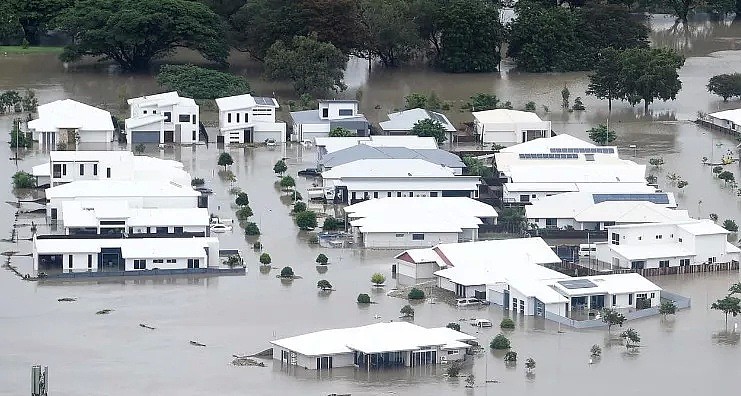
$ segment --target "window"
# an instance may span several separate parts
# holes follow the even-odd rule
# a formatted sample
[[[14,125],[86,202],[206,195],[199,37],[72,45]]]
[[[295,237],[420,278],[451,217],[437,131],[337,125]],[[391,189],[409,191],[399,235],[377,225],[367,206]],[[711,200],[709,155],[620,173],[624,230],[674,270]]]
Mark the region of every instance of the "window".
[[[642,236],[638,236],[638,240],[642,240]]]
[[[240,113],[236,113],[236,122],[239,123],[240,121]]]
[[[111,168],[106,168],[106,172],[107,178],[111,178]]]
[[[192,115],[191,116],[191,120],[193,125],[197,124],[196,123],[196,115],[194,114]]]
[[[91,270],[92,268],[92,255],[88,255],[87,259],[87,266],[88,270]]]
[[[328,108],[324,108],[323,110],[322,108],[322,117],[324,118],[328,118]]]
[[[682,242],[683,241],[681,237],[679,239],[678,237],[678,242]]]
[[[547,218],[546,221],[546,227],[557,227],[557,219],[553,218]]]
[[[449,355],[453,355],[456,354],[456,351],[451,350],[447,351],[448,356]]]
[[[674,238],[674,235],[672,234],[670,234],[670,238]]]
[[[232,122],[232,115],[233,114],[229,113],[227,115],[227,122],[230,123]]]
[[[199,259],[188,259],[187,268],[198,268],[200,267],[199,263]]]
[[[71,270],[73,267],[73,255],[68,255],[68,268]]]
[[[711,264],[716,262],[717,260],[717,258],[715,257],[711,257],[707,260],[709,261],[707,262]]]
[[[352,116],[353,114],[353,109],[351,108],[349,109],[339,109],[339,111],[338,112],[340,116]]]
[[[515,298],[513,298],[512,301],[512,305],[513,311],[516,311],[517,307],[517,301],[519,301]]]
[[[686,266],[690,265],[690,259],[680,259],[679,264],[681,266]]]
[[[164,117],[164,122],[170,123],[171,121],[172,123],[172,117],[171,112],[165,112],[163,113]]]
[[[190,121],[190,115],[186,114],[180,114],[178,117],[178,121],[182,123],[182,122],[186,122]],[[230,116],[230,113],[229,114]]]
[[[153,110],[152,112],[153,114],[157,114],[157,110]]]
[[[53,178],[60,178],[61,176],[61,164],[54,164],[53,167]]]
[[[412,197],[414,196],[413,192],[409,192],[409,195],[407,196]]]
[[[192,141],[196,142],[195,141],[197,140],[196,132],[195,128],[192,132]]]
[[[655,239],[662,239],[663,237],[663,235],[657,235],[656,234]]]
[[[168,232],[168,227],[156,227],[156,233],[159,234],[167,234]]]
[[[612,305],[615,306],[617,305],[616,297],[617,297],[616,295],[612,295]]]
[[[395,237],[399,238],[404,237],[404,234],[402,233],[397,233],[396,232]]]
[[[66,175],[67,171],[67,166],[66,164],[62,164],[62,175]]]
[[[524,304],[524,300],[520,300],[520,313],[524,313],[525,311]]]
[[[97,176],[98,172],[98,164],[93,164],[93,175],[96,176]]]
[[[659,268],[668,268],[669,266],[669,260],[660,260],[659,263]]]
[[[653,293],[650,293],[650,298],[653,298],[651,299],[655,298],[655,293],[651,292]]]
[[[183,234],[184,232],[184,228],[182,227],[174,227],[174,233],[177,234]]]
[[[353,191],[351,194],[351,199],[354,200],[356,199],[356,192]]]
[[[628,294],[628,305],[633,305],[633,294]]]
[[[531,197],[532,198],[536,198],[536,194],[532,194]]]
[[[162,259],[155,259],[154,258],[153,263],[158,264],[160,264],[164,262],[164,260]]]
[[[402,195],[402,193],[401,192],[397,192],[397,197],[401,197]]]
[[[418,233],[414,233],[416,234],[412,234],[412,240],[415,240],[420,241],[425,239],[424,236],[424,234]]]
[[[528,195],[520,195],[520,202],[524,202],[522,203],[529,202],[530,200],[530,196]]]
[[[612,233],[611,236],[611,244],[615,245],[619,245],[620,244],[619,239],[620,241],[620,235],[616,233]]]
[[[177,260],[175,259],[167,259],[166,262],[170,264],[173,264],[177,262]]]
[[[143,110],[143,114],[147,114],[147,110]]]
[[[645,293],[639,293],[637,294],[636,295],[636,299],[645,299],[647,298],[647,294]]]
[[[430,192],[430,197],[438,197],[438,192],[434,191],[436,192]]]
[[[80,170],[80,176],[84,176],[84,164],[80,164],[79,168]]]
[[[248,113],[244,113],[244,121],[245,123],[249,122],[249,117]]]
[[[392,193],[391,192],[387,192],[387,197],[392,197]]]
[[[142,259],[135,259],[134,262],[134,269],[137,270],[145,270],[146,268],[146,260]]]
[[[377,192],[373,192],[373,196],[374,198],[378,198],[379,197],[379,193]]]

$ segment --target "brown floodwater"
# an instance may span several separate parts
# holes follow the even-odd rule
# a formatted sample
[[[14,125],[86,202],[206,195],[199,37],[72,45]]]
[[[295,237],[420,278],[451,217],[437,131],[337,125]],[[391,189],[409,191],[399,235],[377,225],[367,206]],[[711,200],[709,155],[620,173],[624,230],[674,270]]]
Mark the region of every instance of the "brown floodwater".
[[[642,347],[634,355],[610,341],[606,330],[578,331],[528,317],[517,317],[517,328],[509,335],[521,361],[532,356],[537,362],[534,376],[527,377],[522,362],[515,368],[505,368],[501,355],[486,352],[469,361],[463,372],[476,374],[477,387],[466,391],[462,380],[444,378],[442,367],[369,373],[337,368],[330,373],[299,370],[286,374],[268,360],[266,368],[230,366],[232,353],[253,353],[268,347],[268,340],[326,328],[361,325],[395,318],[405,302],[371,290],[369,279],[373,272],[389,274],[394,250],[326,249],[307,244],[308,235],[293,225],[288,201],[276,186],[272,166],[280,158],[288,157],[289,174],[312,165],[316,152],[295,144],[286,147],[229,149],[235,160],[236,185],[248,192],[254,217],[264,234],[259,238],[277,268],[289,264],[302,278],[286,284],[258,270],[256,253],[239,229],[221,236],[222,247],[237,247],[245,253],[249,272],[243,277],[198,278],[190,277],[46,284],[22,281],[9,271],[0,271],[0,395],[16,395],[28,392],[30,366],[39,362],[49,366],[53,395],[206,395],[322,395],[347,392],[354,395],[507,394],[650,394],[694,395],[711,389],[718,394],[735,392],[741,352],[738,333],[724,333],[723,315],[708,308],[739,276],[738,272],[667,276],[653,279],[660,286],[692,298],[692,307],[668,319],[648,318],[629,323],[641,333]],[[675,101],[654,103],[648,116],[624,103],[614,103],[609,127],[616,129],[623,156],[644,163],[651,157],[662,156],[667,163],[660,169],[653,169],[662,187],[677,193],[679,204],[693,215],[715,213],[721,218],[741,220],[738,194],[712,177],[710,169],[700,164],[702,156],[716,159],[737,144],[734,138],[702,129],[691,122],[697,113],[739,106],[739,101],[724,103],[704,90],[709,76],[726,72],[741,72],[740,26],[700,21],[685,31],[672,32],[673,20],[657,17],[652,20],[652,41],[682,49],[689,57],[680,74],[684,87]],[[349,97],[360,96],[364,112],[374,121],[403,103],[404,94],[433,91],[455,105],[448,113],[455,122],[470,121],[470,115],[457,109],[473,92],[490,91],[520,107],[530,100],[536,101],[540,115],[553,121],[554,130],[586,138],[585,130],[607,119],[607,104],[583,95],[588,80],[585,73],[528,74],[511,71],[507,62],[503,74],[449,75],[412,67],[395,70],[376,68],[368,75],[366,63],[354,60],[348,69]],[[64,66],[52,55],[10,56],[0,57],[0,90],[33,88],[43,103],[68,97],[119,112],[120,97],[144,94],[159,90],[151,75],[121,75],[113,66]],[[149,155],[180,160],[194,176],[203,177],[213,189],[210,211],[228,217],[235,217],[228,185],[216,175],[217,145],[147,151]],[[416,304],[416,324],[438,327],[463,318],[487,318],[498,324],[504,314],[500,308],[460,309],[442,304]],[[233,70],[248,77],[257,93],[289,98],[289,86],[260,80],[258,69],[243,57],[234,57]],[[582,96],[588,110],[569,114],[559,108],[564,83],[575,97]],[[0,204],[0,238],[10,238],[15,209],[10,204]],[[46,161],[46,154],[32,150],[22,155],[20,170]],[[30,252],[30,241],[0,242],[0,251]],[[17,220],[20,239],[30,237],[29,223],[42,218],[26,215]],[[476,335],[485,344],[497,333],[497,329],[476,330],[464,323],[462,329]],[[319,275],[313,260],[320,251],[330,256],[328,272]],[[594,343],[603,346],[603,359],[589,366],[589,349]],[[358,293],[368,292],[377,303],[362,309],[354,303]],[[328,296],[317,293],[317,280],[328,279],[337,289]],[[673,172],[690,183],[680,193],[666,178]],[[17,166],[9,160],[0,172],[0,179],[8,181]],[[9,183],[0,183],[2,202],[15,200]],[[29,273],[30,257],[14,257],[12,264]],[[13,157],[6,143],[0,144],[0,159]],[[298,190],[304,192],[311,182],[298,177]],[[57,303],[60,297],[77,297],[77,302]],[[7,131],[10,120],[2,117],[0,130]],[[94,313],[104,308],[115,310],[107,316]],[[204,348],[190,346],[190,339],[208,345]],[[738,164],[726,167],[740,177]],[[313,209],[329,211],[333,208],[312,204]],[[157,328],[151,331],[138,326],[141,322]],[[179,61],[192,60],[184,54]]]

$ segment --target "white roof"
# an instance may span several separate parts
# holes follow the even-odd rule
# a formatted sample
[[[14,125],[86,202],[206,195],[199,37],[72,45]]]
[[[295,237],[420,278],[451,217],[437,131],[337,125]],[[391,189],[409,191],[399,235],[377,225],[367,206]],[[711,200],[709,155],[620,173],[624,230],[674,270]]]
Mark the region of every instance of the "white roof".
[[[79,129],[85,131],[113,131],[114,129],[110,112],[82,103],[69,99],[64,99],[45,104],[38,107],[38,118],[29,122],[27,128],[38,131],[54,132],[61,128],[70,128]]]
[[[454,176],[454,169],[435,164],[422,159],[403,159],[387,158],[385,159],[363,159],[336,166],[329,170],[322,173],[322,179],[340,179],[347,177],[382,178],[397,177],[413,177],[417,178]]]
[[[654,193],[648,194],[641,191],[634,193],[616,192],[611,189],[606,189],[599,193],[587,192],[567,192],[542,198],[532,201],[532,204],[525,207],[527,219],[554,218],[574,218],[580,213],[595,205],[596,200],[595,195],[600,196],[604,194],[613,195],[618,199],[620,197],[635,197],[636,201],[627,201],[630,202],[645,202],[636,200],[642,196],[647,195],[653,196],[656,195],[666,195],[669,204],[656,204],[663,207],[676,208],[676,201],[673,193]],[[556,190],[548,189],[544,191],[558,191]],[[544,184],[548,185],[550,183],[535,183],[538,184]],[[539,191],[537,190],[521,190],[524,191]],[[569,183],[563,183],[565,186]]]
[[[420,191],[425,192],[433,190],[447,191],[452,190],[469,191],[473,191],[477,190],[480,183],[480,178],[473,176],[447,176],[445,177],[436,177],[414,178],[407,177],[385,178],[344,178],[341,180],[332,180],[332,185],[344,185],[351,191],[375,191],[380,190],[403,191]]]
[[[714,118],[727,120],[732,122],[736,124],[741,124],[741,108],[737,109],[734,109],[717,112],[708,114],[709,116]]]
[[[550,148],[593,148],[598,147],[592,143],[582,140],[567,134],[561,134],[553,137],[535,139],[530,141],[504,148],[499,151],[502,153],[550,153]]]
[[[128,99],[127,102],[130,106],[151,107],[160,107],[178,104],[186,106],[195,106],[196,104],[194,100],[190,98],[180,97],[176,91],[161,93]]]
[[[228,111],[246,109],[258,106],[277,108],[279,107],[277,101],[273,98],[256,98],[249,94],[242,94],[244,95],[239,95],[219,98],[215,99],[219,111]],[[260,103],[257,102],[258,99]]]
[[[403,256],[407,254],[414,264],[436,262],[440,267],[444,267],[447,265],[436,252],[431,248],[426,248],[410,249],[395,256],[396,259],[402,259],[406,261]]]
[[[654,223],[685,220],[690,219],[687,210],[675,210],[666,208],[650,202],[620,201],[607,201],[593,205],[577,214],[574,219],[579,222],[605,222],[626,223]]]
[[[558,288],[561,293],[567,296],[575,296],[595,294],[620,294],[644,292],[654,292],[663,290],[660,287],[637,273],[626,273],[624,274],[616,274],[569,278],[564,279],[551,283],[554,287]],[[581,288],[567,288],[561,282],[573,282],[578,283],[581,281],[589,281],[584,284],[590,283],[594,286]]]
[[[135,128],[156,123],[160,123],[160,122],[164,121],[165,117],[160,114],[151,114],[149,115],[141,115],[134,117],[125,119],[125,126],[128,130],[128,128]]]
[[[360,144],[364,144],[375,147],[405,147],[411,149],[435,149],[439,148],[437,143],[434,137],[420,137],[412,135],[406,136],[385,136],[375,135],[368,137],[316,137],[314,142],[317,147],[323,148],[325,154],[331,153],[337,151]]]
[[[38,177],[50,177],[51,173],[50,172],[50,163],[46,163],[42,164],[32,167],[32,175]]]
[[[622,164],[605,164],[597,162],[592,163],[570,164],[556,160],[552,164],[530,165],[522,163],[510,165],[509,176],[514,183],[531,182],[566,183],[624,183],[629,182],[646,184],[645,178],[646,166],[628,161]]]
[[[67,201],[62,203],[62,212],[64,227],[97,227],[100,220],[117,219],[126,220],[128,227],[149,226],[200,226],[205,227],[209,225],[209,214],[206,208],[162,208],[150,209],[130,208],[126,200],[110,200],[108,201]]]
[[[211,243],[218,242],[216,238],[208,238],[130,238],[76,239],[65,238],[53,239],[36,239],[34,243],[36,252],[40,254],[92,253],[99,253],[103,247],[108,248],[121,247],[123,258],[206,258],[205,248]]]
[[[547,284],[549,281],[534,280],[530,279],[512,277],[507,279],[507,283],[513,288],[528,297],[534,297],[545,304],[570,302],[569,300]]]
[[[661,243],[631,244],[611,245],[610,249],[628,260],[634,260],[651,259],[669,257],[682,257],[695,256],[695,252],[688,249],[682,243],[667,243],[663,242]]]
[[[182,186],[172,183],[165,183],[161,181],[141,181],[119,180],[81,180],[49,188],[45,190],[47,199],[72,198],[70,199],[87,198],[144,197],[197,197],[202,194],[192,189],[190,185]]]
[[[377,323],[359,327],[325,330],[287,338],[271,341],[275,345],[308,356],[333,355],[353,352],[355,350],[365,353],[374,353],[417,350],[425,346],[439,346],[445,348],[463,348],[469,346],[461,341],[475,340],[475,337],[449,329],[427,329],[411,323],[400,321],[402,322]]]
[[[50,160],[53,162],[98,162],[102,161],[111,162],[116,162],[133,161],[134,155],[131,151],[50,151]]]
[[[455,132],[456,128],[452,124],[446,116],[440,113],[418,108],[407,110],[388,114],[389,120],[378,123],[382,130],[387,131],[411,131],[417,122],[428,119],[432,119],[441,123],[448,132]]]
[[[512,123],[535,122],[543,122],[535,113],[530,112],[506,109],[494,109],[492,110],[480,111],[472,113],[473,117],[480,123]]]
[[[702,220],[698,220],[684,223],[677,224],[678,227],[686,231],[691,234],[696,235],[726,234],[730,233],[729,231],[713,222],[714,221],[707,219]]]

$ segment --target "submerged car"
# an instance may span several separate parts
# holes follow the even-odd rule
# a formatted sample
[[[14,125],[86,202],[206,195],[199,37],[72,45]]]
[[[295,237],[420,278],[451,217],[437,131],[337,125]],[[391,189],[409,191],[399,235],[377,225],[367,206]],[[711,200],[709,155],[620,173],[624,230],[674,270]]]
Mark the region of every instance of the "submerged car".
[[[461,307],[467,306],[480,305],[482,304],[481,300],[480,300],[476,298],[460,298],[456,299],[456,306]]]
[[[211,232],[213,232],[217,233],[231,231],[232,227],[228,225],[224,224],[212,224],[210,227]]]
[[[298,171],[298,176],[316,177],[321,175],[321,173],[318,169],[314,168],[309,168],[302,170]]]

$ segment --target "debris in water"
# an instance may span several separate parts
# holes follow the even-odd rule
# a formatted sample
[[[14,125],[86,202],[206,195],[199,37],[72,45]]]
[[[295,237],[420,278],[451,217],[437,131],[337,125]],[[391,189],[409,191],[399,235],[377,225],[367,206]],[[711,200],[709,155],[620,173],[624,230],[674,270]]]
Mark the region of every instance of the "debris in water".
[[[140,323],[139,325],[140,327],[152,330],[154,330],[157,328],[153,327],[152,327],[146,324]]]
[[[190,344],[194,346],[204,347],[207,345],[194,341],[190,340],[192,341],[189,341]]]
[[[104,309],[96,312],[97,315],[103,315],[108,314],[114,310],[112,309]]]
[[[234,359],[231,363],[236,366],[249,366],[266,367],[265,363],[258,361],[255,359],[250,358],[246,356],[233,355]]]
[[[56,301],[61,302],[74,302],[78,300],[76,298],[68,297],[63,297],[65,298],[60,298]]]

